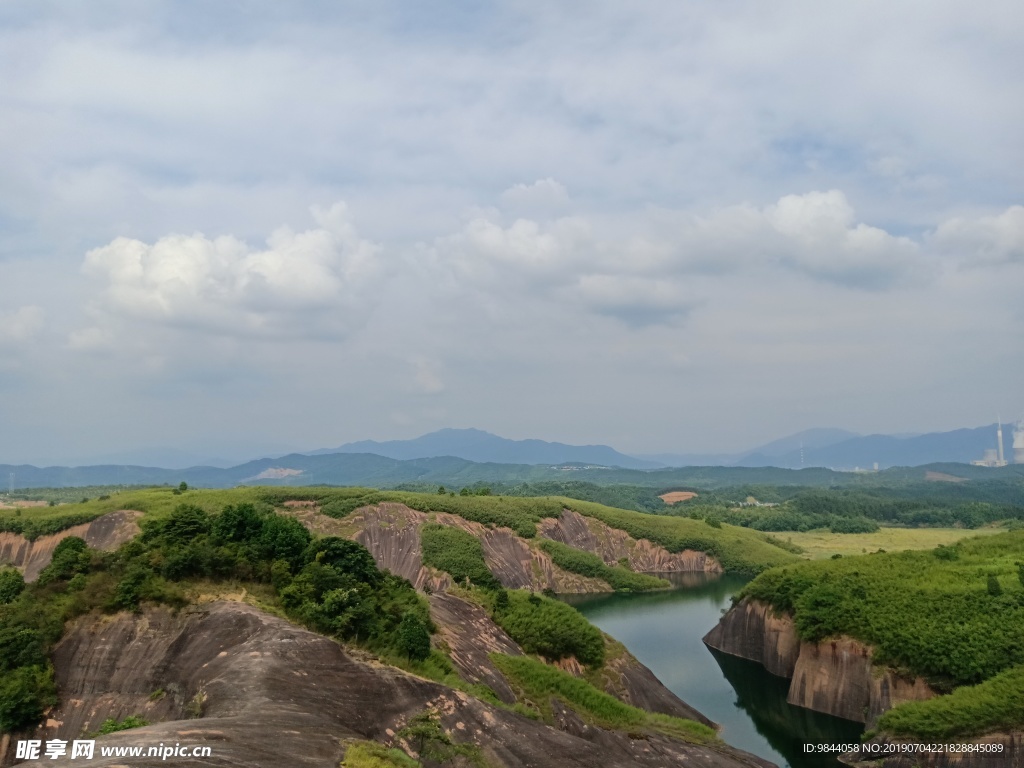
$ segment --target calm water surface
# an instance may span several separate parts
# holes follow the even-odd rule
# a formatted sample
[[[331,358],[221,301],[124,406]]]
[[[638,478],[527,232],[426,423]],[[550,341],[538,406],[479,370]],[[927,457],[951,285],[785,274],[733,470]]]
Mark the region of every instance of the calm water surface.
[[[597,626],[620,641],[675,694],[722,726],[721,735],[726,742],[789,768],[837,768],[841,765],[833,759],[801,755],[797,745],[807,742],[841,743],[859,740],[863,725],[786,704],[788,680],[771,675],[759,664],[708,650],[701,639],[718,621],[732,594],[742,587],[746,580],[735,576],[706,576],[702,574],[660,574],[677,585],[676,589],[657,593],[571,596],[563,597]]]

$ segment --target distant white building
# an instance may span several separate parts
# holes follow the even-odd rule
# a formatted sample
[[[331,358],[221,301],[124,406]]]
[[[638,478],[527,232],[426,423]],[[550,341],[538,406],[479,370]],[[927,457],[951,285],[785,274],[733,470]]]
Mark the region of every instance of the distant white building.
[[[997,422],[996,448],[984,450],[983,459],[970,461],[972,466],[1002,467],[1008,464],[1004,456],[1003,437],[1001,422]],[[1021,421],[1014,433],[1014,446],[1017,463],[1024,463],[1024,420]],[[1017,450],[1018,439],[1020,440],[1021,448]]]

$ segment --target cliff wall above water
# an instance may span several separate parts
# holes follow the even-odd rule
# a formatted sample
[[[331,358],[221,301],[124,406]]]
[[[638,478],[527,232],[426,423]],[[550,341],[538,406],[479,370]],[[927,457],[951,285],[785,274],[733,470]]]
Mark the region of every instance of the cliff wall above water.
[[[873,664],[871,648],[856,639],[841,637],[815,643],[800,641],[791,616],[777,613],[768,605],[745,598],[732,607],[704,638],[705,644],[719,651],[761,663],[770,673],[791,679],[788,697],[789,703],[850,720],[873,724],[883,712],[900,703],[930,698],[938,694],[920,678],[909,680],[899,676],[890,669]]]

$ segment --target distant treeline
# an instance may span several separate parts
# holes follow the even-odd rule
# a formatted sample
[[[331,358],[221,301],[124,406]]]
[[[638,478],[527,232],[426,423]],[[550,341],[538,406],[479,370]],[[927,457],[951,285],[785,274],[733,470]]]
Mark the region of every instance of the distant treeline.
[[[973,529],[997,521],[1024,520],[1024,477],[959,483],[908,482],[892,487],[839,487],[827,489],[803,486],[743,485],[706,491],[689,485],[655,488],[633,485],[602,485],[581,481],[550,481],[512,485],[475,485],[462,489],[463,493],[522,497],[563,496],[619,508],[664,515],[674,515],[727,523],[769,532],[802,531],[825,528],[838,533],[872,532],[882,525],[917,527],[960,527]],[[690,491],[698,494],[689,501],[668,505],[659,496],[670,491]],[[408,490],[434,490],[430,487],[407,485]]]

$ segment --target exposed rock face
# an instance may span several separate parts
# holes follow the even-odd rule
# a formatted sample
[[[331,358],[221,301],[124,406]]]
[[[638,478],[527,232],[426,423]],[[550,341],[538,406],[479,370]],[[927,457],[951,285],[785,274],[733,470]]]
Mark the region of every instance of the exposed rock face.
[[[313,533],[351,538],[366,546],[373,555],[378,566],[406,578],[420,590],[427,586],[433,591],[444,591],[452,583],[447,574],[439,573],[423,565],[419,528],[432,517],[399,503],[384,502],[378,505],[360,508],[341,521],[319,513],[314,507],[293,505],[282,511],[296,517]],[[498,580],[507,588],[528,588],[538,591],[548,588],[560,593],[612,592],[604,581],[566,572],[554,564],[546,553],[532,548],[509,528],[491,528],[447,513],[438,513],[432,516],[437,523],[463,529],[477,537],[481,542],[488,567]]]
[[[783,677],[792,677],[797,663],[801,644],[792,621],[788,616],[776,616],[770,607],[762,603],[744,599],[730,609],[720,621],[703,639],[705,644],[720,651],[761,663],[770,673]]]
[[[679,553],[673,553],[645,539],[635,540],[623,531],[609,527],[601,521],[586,517],[572,510],[565,509],[559,518],[547,518],[539,524],[539,535],[598,555],[611,566],[626,558],[631,569],[638,572],[693,572],[722,573],[723,569],[717,560],[703,552],[685,550]]]
[[[438,712],[442,726],[457,742],[477,744],[491,764],[509,767],[659,766],[684,765],[696,768],[735,768],[771,765],[753,756],[723,746],[696,746],[659,736],[637,739],[582,724],[568,712],[562,731],[488,705],[464,694],[381,665],[357,661],[338,644],[243,604],[220,602],[174,614],[163,607],[114,617],[87,617],[75,623],[53,654],[63,702],[33,737],[74,740],[106,718],[140,714],[152,720],[201,713],[200,719],[175,719],[98,738],[98,746],[210,745],[213,757],[202,760],[209,765],[269,768],[284,765],[335,768],[343,756],[346,738],[358,738],[393,743],[394,735],[413,715],[429,708]],[[124,757],[102,757],[98,748],[90,766],[124,766]],[[130,758],[133,766],[171,765],[157,756]],[[72,767],[78,764],[67,756],[46,763]],[[167,695],[150,703],[150,693],[162,689]],[[8,765],[13,758],[9,749],[0,761]]]
[[[801,643],[799,655],[793,673],[788,699],[789,703],[860,722],[874,723],[883,712],[900,703],[930,698],[937,695],[920,677],[911,681],[898,677],[890,669],[873,666],[871,647],[851,638],[841,637],[819,643]]]
[[[507,528],[490,528],[454,515],[441,513],[436,515],[437,523],[461,528],[471,533],[481,541],[485,560],[492,573],[507,588],[528,588],[538,591],[549,589],[559,593],[585,593],[614,591],[601,579],[591,578],[568,572],[558,567],[545,552],[530,547],[526,541]]]
[[[426,586],[435,591],[447,589],[452,581],[447,574],[437,572],[423,566],[420,536],[420,528],[427,519],[427,515],[400,504],[383,503],[376,507],[365,508],[356,512],[350,523],[359,527],[353,538],[372,553],[379,567],[406,578],[418,589],[423,590]]]
[[[858,722],[873,724],[883,712],[902,702],[927,699],[937,695],[922,679],[905,680],[886,668],[873,665],[871,647],[852,638],[840,637],[818,643],[800,642],[791,616],[775,614],[771,607],[761,602],[743,599],[732,608],[704,638],[705,644],[722,652],[759,662],[774,674],[791,679],[788,697],[789,703]]]
[[[143,513],[130,510],[119,510],[102,516],[88,523],[75,526],[51,535],[43,536],[31,541],[18,534],[0,532],[0,564],[10,564],[19,568],[27,581],[34,581],[42,570],[50,563],[54,549],[62,539],[72,536],[83,538],[90,547],[102,550],[112,550],[141,533],[136,519]]]
[[[719,727],[704,715],[677,697],[655,676],[653,672],[627,651],[623,655],[608,662],[602,672],[606,684],[602,686],[605,691],[636,707],[649,711],[692,720],[715,728]]]
[[[449,594],[434,593],[430,595],[431,616],[439,630],[437,640],[446,645],[451,659],[463,679],[473,683],[481,683],[490,687],[501,700],[508,704],[515,703],[516,697],[503,675],[491,661],[488,654],[522,655],[522,650],[501,628],[496,625],[481,607],[471,602]]]

